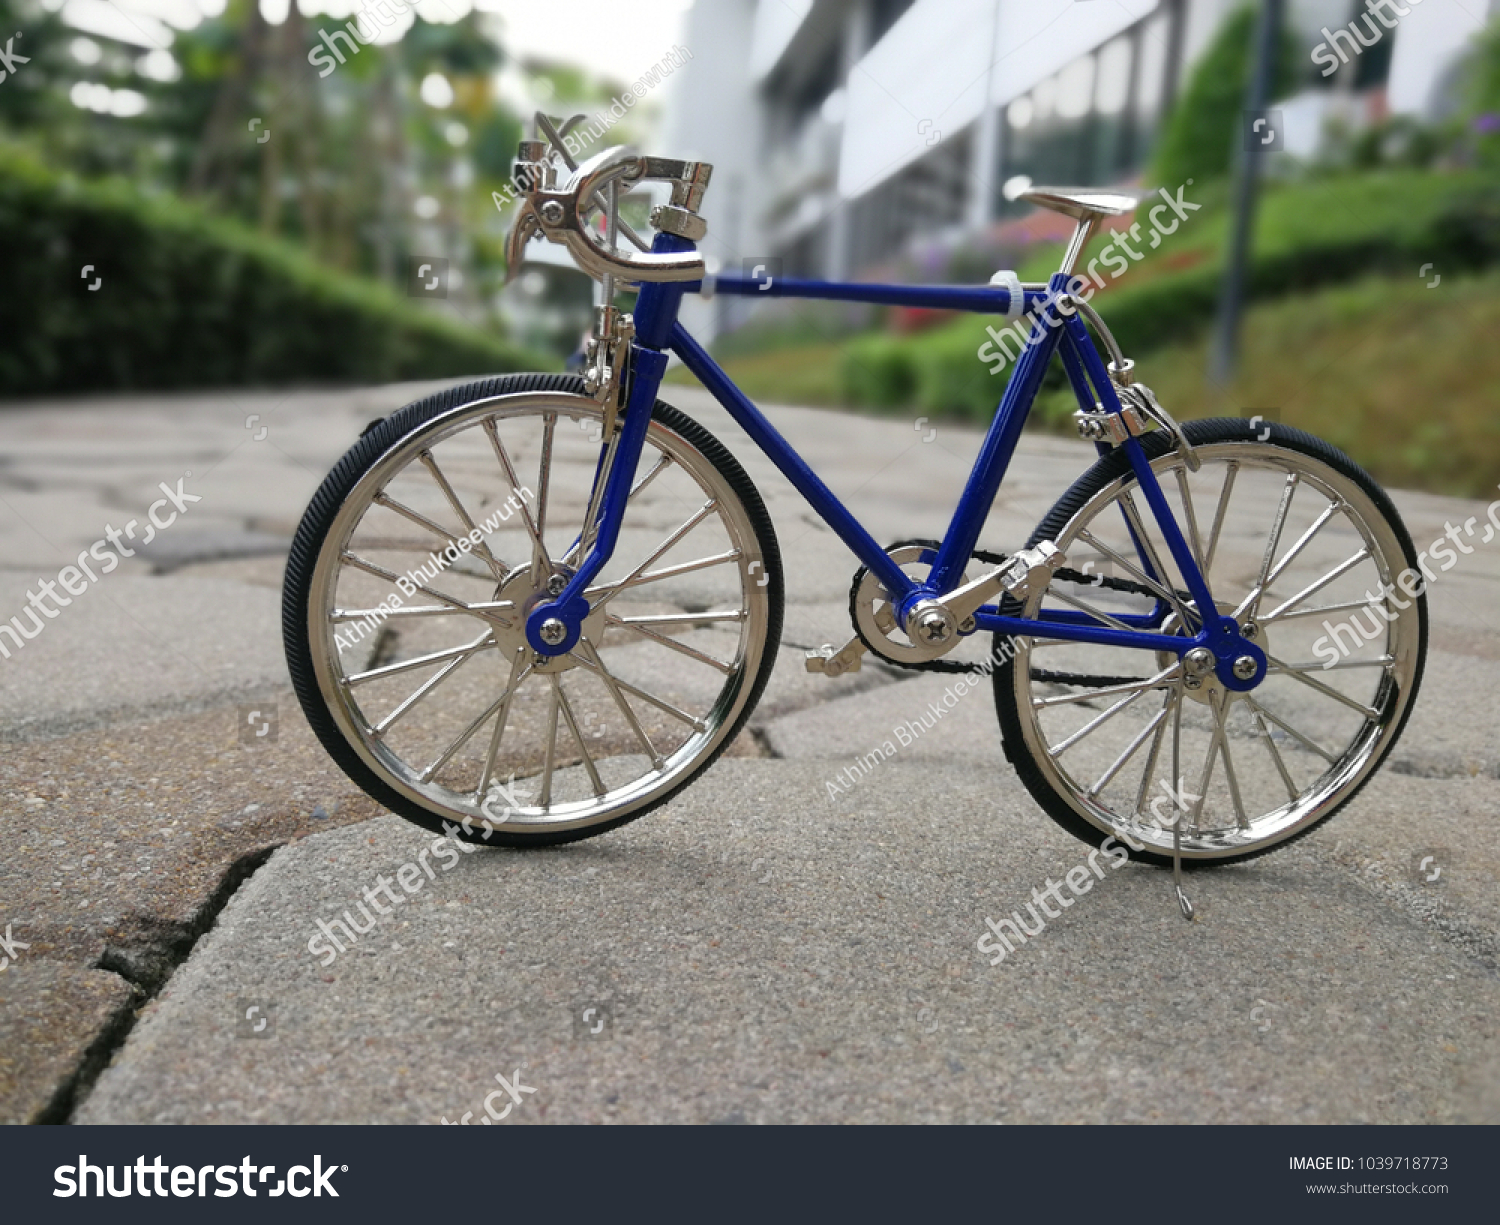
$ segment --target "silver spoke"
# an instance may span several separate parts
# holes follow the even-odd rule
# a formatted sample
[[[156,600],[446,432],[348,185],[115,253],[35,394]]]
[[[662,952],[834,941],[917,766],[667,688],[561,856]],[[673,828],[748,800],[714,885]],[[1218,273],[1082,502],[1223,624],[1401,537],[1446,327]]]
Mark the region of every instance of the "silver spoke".
[[[1149,576],[1142,570],[1120,554],[1094,537],[1086,531],[1079,533],[1079,538],[1110,558],[1154,592],[1162,599],[1174,607],[1185,623],[1188,614],[1177,594]]]
[[[1366,609],[1370,603],[1366,600],[1356,600],[1336,604],[1264,616],[1258,619],[1263,625],[1275,620],[1285,620]]]
[[[651,640],[727,674],[733,671],[732,665],[699,651],[665,635],[660,634],[641,625],[626,622],[610,614],[606,618],[607,624],[630,630]]]
[[[634,570],[598,600],[591,603],[592,610],[596,612],[617,594],[643,573],[646,568],[662,556],[704,520],[717,504],[716,498],[706,502],[662,543],[656,550],[637,566]]]
[[[485,419],[484,426],[497,458],[501,465],[515,497],[520,504],[519,512],[533,547],[532,571],[534,580],[540,584],[546,574],[550,574],[552,565],[543,541],[540,536],[508,453],[498,433],[498,427],[494,415]]]
[[[1280,560],[1265,580],[1264,587],[1269,587],[1286,569],[1321,529],[1341,508],[1338,503],[1330,503],[1314,522]]]
[[[1321,528],[1329,521],[1339,508],[1338,503],[1331,503],[1256,588],[1241,606],[1241,610],[1249,606],[1252,616],[1257,609],[1259,602],[1267,590],[1301,552]]]
[[[1151,585],[1177,610],[1180,617],[1186,622],[1188,614],[1178,597],[1164,585],[1170,580],[1169,572],[1164,566],[1128,490],[1122,492],[1120,503],[1122,511],[1133,529],[1137,541],[1146,554],[1146,560],[1162,581]],[[1142,571],[1115,554],[1118,561],[1132,570],[1137,576],[1150,583]]]
[[[1212,566],[1239,466],[1238,460],[1227,463],[1225,479],[1217,505],[1214,519],[1211,529],[1204,569],[1205,575]]]
[[[1174,469],[1179,490],[1179,494],[1188,528],[1188,539],[1194,559],[1206,584],[1209,578],[1193,500],[1190,490],[1186,467],[1179,464]]]
[[[1270,755],[1288,793],[1288,799],[1294,803],[1301,793],[1292,778],[1266,724],[1263,714],[1259,709],[1252,709],[1252,718]]]
[[[651,741],[625,697],[618,682],[609,672],[603,661],[590,643],[583,639],[578,648],[586,654],[594,672],[605,686],[633,732],[644,748],[654,767],[660,771],[665,761]]]
[[[454,609],[471,614],[506,627],[511,624],[511,620],[497,615],[494,611],[496,606],[493,602],[488,605],[466,602],[450,596],[424,585],[417,585],[416,589],[440,601]],[[343,563],[389,581],[395,586],[399,577],[392,572],[350,552],[345,552],[341,558]],[[513,608],[509,602],[500,602]]]
[[[705,721],[642,689],[619,677],[612,677],[613,682],[619,689],[652,705],[673,717],[693,727],[695,731],[702,732],[708,728]],[[589,660],[580,658],[580,663],[597,675],[603,675],[602,660],[597,664]]]
[[[1219,725],[1219,737],[1220,751],[1224,762],[1226,778],[1235,810],[1239,829],[1248,831],[1252,826],[1244,806],[1239,786],[1238,778],[1233,763],[1227,725],[1227,715],[1231,697],[1226,692],[1214,707],[1215,717]]]
[[[741,555],[739,550],[730,550],[723,553],[689,562],[676,564],[642,574],[638,577],[612,584],[603,584],[586,589],[583,595],[592,602],[598,597],[607,593],[611,597],[621,589],[638,586],[678,576],[739,559]]]
[[[1255,710],[1295,739],[1306,748],[1333,765],[1338,759],[1323,749],[1291,725],[1257,702],[1254,698],[1247,694],[1244,698]]]
[[[488,641],[491,636],[488,631],[474,643],[464,646],[459,646],[376,668],[342,678],[340,683],[349,688],[376,679],[396,675],[466,654],[476,646]]]
[[[506,691],[477,716],[449,747],[419,775],[422,782],[430,781],[436,774],[473,736],[501,707],[507,705],[514,690],[512,686],[507,686]],[[515,679],[514,685],[519,686],[531,672],[531,666],[527,665]]]
[[[620,624],[629,626],[652,625],[678,625],[691,626],[704,622],[743,621],[748,614],[746,609],[696,613],[660,614],[620,617],[614,619]]]
[[[551,463],[557,417],[557,413],[544,413],[543,417],[544,423],[544,431],[540,457],[537,496],[536,528],[537,538],[544,542],[545,538]]]
[[[461,606],[453,605],[404,607],[387,611],[376,608],[357,610],[336,609],[330,616],[331,623],[344,623],[369,619],[386,620],[405,617],[445,616],[491,612],[514,607],[514,601],[490,601]]]
[[[1061,705],[1080,703],[1100,698],[1132,693],[1142,689],[1162,688],[1174,682],[1158,678],[1156,679],[1125,683],[1075,694],[1067,694],[1031,700],[1033,707],[1038,709]],[[1176,664],[1159,675],[1164,677],[1177,670]]]
[[[1161,717],[1145,765],[1137,793],[1133,816],[1138,817],[1145,811],[1145,806],[1151,783],[1154,778],[1167,726],[1165,719],[1168,715],[1173,714],[1181,701],[1181,689],[1173,689],[1167,691],[1159,716]]]
[[[606,789],[600,777],[572,712],[571,706],[556,674],[549,674],[554,695],[563,717],[579,748],[585,768],[590,778],[596,798],[606,794]]]
[[[1162,709],[1157,713],[1098,780],[1093,785],[1087,792],[1088,798],[1094,798],[1119,772],[1129,761],[1150,736],[1161,726],[1167,714],[1168,705],[1164,704]]]
[[[1096,618],[1105,624],[1131,632],[1138,632],[1135,627],[1130,626],[1114,617],[1095,608],[1084,601],[1070,596],[1054,587],[1048,587],[1047,593],[1078,610]]]
[[[1252,617],[1262,595],[1269,584],[1271,569],[1290,508],[1300,481],[1298,474],[1294,473],[1288,475],[1278,509],[1268,539],[1259,576],[1250,595],[1236,613],[1237,618],[1242,611],[1247,611]]]
[[[552,801],[552,784],[556,753],[556,740],[559,711],[558,693],[554,685],[551,696],[543,775],[543,782],[539,803],[542,808],[550,808]]]
[[[1049,752],[1055,756],[1065,751],[1096,730],[1106,722],[1154,689],[1155,685],[1141,686],[1133,693],[1123,698],[1058,745],[1049,747]],[[1176,668],[1175,662],[1171,667],[1162,671],[1154,680],[1159,680]]]
[[[465,535],[472,538],[477,529],[475,524],[445,476],[439,468],[430,451],[423,450],[417,457],[438,485],[465,529]],[[472,543],[472,552],[491,567],[496,578],[502,577],[505,571],[499,560],[493,556],[481,533],[479,540]]]
[[[1330,664],[1314,661],[1281,664],[1268,668],[1269,673],[1324,671],[1334,671],[1374,667],[1387,668],[1393,666],[1396,662],[1393,656],[1386,654],[1373,659],[1347,659]]]
[[[1294,669],[1272,656],[1267,655],[1267,662],[1276,668],[1278,675],[1284,675],[1296,680],[1322,694],[1341,703],[1371,720],[1379,719],[1380,712],[1299,671]]]
[[[663,454],[657,460],[651,469],[632,488],[626,500],[627,511],[635,497],[651,484],[659,474],[673,462],[670,456]],[[584,544],[582,534],[569,549],[564,559],[564,564],[574,564],[580,554]]]
[[[496,715],[496,722],[487,751],[479,785],[475,796],[482,805],[494,776],[494,771],[513,699],[524,674],[526,651],[518,647],[513,655],[510,675]]]
[[[440,525],[392,498],[383,491],[375,495],[374,502],[440,536],[449,546],[462,551],[457,538]],[[497,579],[504,576],[504,565],[490,555],[487,546],[481,556]],[[363,547],[400,548],[383,542],[377,547],[367,540]],[[434,551],[429,548],[425,550],[430,554]]]
[[[1347,559],[1334,569],[1276,608],[1270,616],[1273,619],[1282,614],[1342,575],[1359,563],[1369,557],[1368,547],[1362,547],[1358,552]]]
[[[383,719],[370,730],[377,739],[382,736],[423,698],[434,690],[468,660],[494,643],[491,632],[486,632],[481,638],[466,646],[463,651],[406,698]]]

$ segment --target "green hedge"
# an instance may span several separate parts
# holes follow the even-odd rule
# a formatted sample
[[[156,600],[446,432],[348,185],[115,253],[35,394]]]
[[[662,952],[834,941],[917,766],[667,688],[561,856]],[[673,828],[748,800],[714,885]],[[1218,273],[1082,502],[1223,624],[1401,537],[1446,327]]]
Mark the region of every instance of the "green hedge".
[[[1417,278],[1419,267],[1430,263],[1440,275],[1500,264],[1500,196],[1492,176],[1401,171],[1332,179],[1269,190],[1258,213],[1250,289],[1254,299],[1278,297],[1382,271]],[[847,345],[839,378],[843,400],[874,408],[906,408],[989,420],[1010,376],[1011,365],[992,376],[976,354],[988,339],[984,325],[1004,323],[975,315],[914,336],[870,335]],[[1129,357],[1138,357],[1156,347],[1194,337],[1215,318],[1223,275],[1222,258],[1228,219],[1221,189],[1200,195],[1208,204],[1172,238],[1095,298],[1095,305]],[[1066,385],[1055,363],[1044,387]],[[1092,244],[1083,264],[1103,245],[1107,238]],[[1037,269],[1022,269],[1023,276],[1045,279]],[[1167,260],[1193,265],[1170,270]]]
[[[554,362],[417,307],[385,285],[320,267],[298,250],[169,198],[148,196],[121,182],[81,183],[10,155],[0,157],[0,265],[6,269],[7,292],[0,300],[0,394],[390,381],[548,367]],[[90,263],[103,282],[90,293],[79,272]]]

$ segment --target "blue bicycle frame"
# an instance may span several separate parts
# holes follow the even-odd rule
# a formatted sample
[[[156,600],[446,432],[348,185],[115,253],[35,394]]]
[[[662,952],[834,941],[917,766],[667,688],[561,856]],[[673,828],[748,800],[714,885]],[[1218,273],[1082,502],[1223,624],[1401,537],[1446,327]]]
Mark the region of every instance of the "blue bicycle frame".
[[[667,359],[674,352],[892,595],[900,623],[919,600],[945,596],[959,584],[1010,461],[1048,365],[1057,354],[1082,408],[1118,414],[1123,410],[1104,363],[1077,311],[1060,307],[1058,299],[1076,285],[1074,276],[1059,272],[1044,289],[1025,289],[1023,308],[1035,318],[1030,338],[1005,390],[927,577],[920,582],[908,576],[677,320],[684,293],[704,291],[703,283],[642,283],[634,312],[636,334],[631,349],[631,378],[615,453],[606,471],[604,452],[598,468],[605,480],[594,539],[585,559],[555,602],[537,605],[527,619],[527,639],[535,650],[548,656],[566,653],[576,642],[589,607],[582,594],[612,554]],[[1181,654],[1205,646],[1215,655],[1217,674],[1226,688],[1251,690],[1265,673],[1265,653],[1242,636],[1233,617],[1219,615],[1202,573],[1170,509],[1140,439],[1128,432],[1121,446],[1195,607],[1207,611],[1195,636],[1159,632],[1170,607],[1159,598],[1151,614],[1110,614],[1111,626],[1082,611],[1049,609],[1036,618],[1004,615],[992,604],[974,613],[975,629]],[[798,297],[960,310],[1005,316],[1011,309],[1010,292],[1004,288],[883,285],[776,279],[764,281],[728,276],[716,279],[714,293]],[[692,242],[664,233],[656,235],[653,251],[693,251]],[[562,642],[548,643],[539,635],[542,621],[559,618],[569,630]],[[1140,570],[1154,581],[1166,584],[1137,538]],[[1236,677],[1232,661],[1247,654],[1258,662],[1254,677]]]

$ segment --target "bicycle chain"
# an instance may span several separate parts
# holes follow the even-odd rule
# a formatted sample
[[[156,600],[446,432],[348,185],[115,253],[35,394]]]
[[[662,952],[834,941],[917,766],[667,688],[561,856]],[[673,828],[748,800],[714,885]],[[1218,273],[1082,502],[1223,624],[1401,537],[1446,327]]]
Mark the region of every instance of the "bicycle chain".
[[[915,663],[898,661],[886,657],[864,637],[854,613],[860,587],[868,568],[861,565],[856,572],[851,589],[850,612],[856,634],[874,657],[891,666],[911,671],[957,674],[978,674],[987,671],[984,665],[944,659],[937,659]],[[1093,688],[1140,682],[1146,678],[1067,673],[1032,668],[1029,677],[1035,681]],[[1103,575],[1090,575],[1064,567],[1055,572],[1054,579],[1156,598],[1157,593],[1142,584]],[[986,565],[998,566],[1010,559],[1005,555],[977,549],[970,556]],[[888,552],[900,547],[916,546],[938,550],[941,542],[925,539],[900,540],[888,547]]]

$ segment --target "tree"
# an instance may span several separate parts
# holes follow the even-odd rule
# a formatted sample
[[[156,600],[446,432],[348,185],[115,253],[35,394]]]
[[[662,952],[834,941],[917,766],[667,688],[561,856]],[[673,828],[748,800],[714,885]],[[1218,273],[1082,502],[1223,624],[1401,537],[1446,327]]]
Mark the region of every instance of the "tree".
[[[1231,13],[1188,80],[1165,125],[1153,163],[1154,181],[1173,187],[1192,177],[1200,182],[1229,173],[1242,128],[1242,115],[1253,61],[1257,15],[1255,5],[1247,5]],[[1295,88],[1303,68],[1294,37],[1283,28],[1277,59],[1272,98],[1282,97]]]

